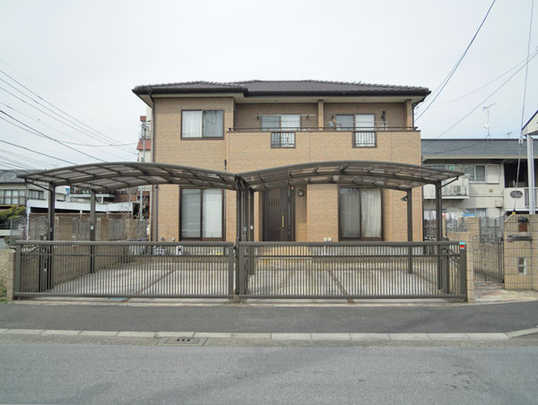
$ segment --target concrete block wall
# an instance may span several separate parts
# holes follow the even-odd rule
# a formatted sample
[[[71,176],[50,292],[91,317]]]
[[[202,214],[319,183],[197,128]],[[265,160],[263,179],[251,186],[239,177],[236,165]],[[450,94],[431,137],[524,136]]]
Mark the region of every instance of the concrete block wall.
[[[13,300],[14,285],[15,263],[15,251],[11,249],[0,249],[0,284],[6,289],[7,295],[7,300]]]

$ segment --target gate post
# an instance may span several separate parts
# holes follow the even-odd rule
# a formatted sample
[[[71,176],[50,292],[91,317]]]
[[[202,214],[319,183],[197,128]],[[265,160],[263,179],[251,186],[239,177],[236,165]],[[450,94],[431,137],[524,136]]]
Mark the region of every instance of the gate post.
[[[460,244],[460,258],[459,262],[460,284],[461,289],[460,293],[465,297],[465,301],[469,303],[469,293],[467,287],[467,244]],[[464,247],[462,250],[462,245]]]
[[[235,250],[235,246],[225,248],[225,252],[227,252],[228,262],[228,294],[230,298],[233,298],[235,292],[234,289],[234,278]]]
[[[91,190],[90,199],[90,216],[89,220],[90,224],[90,241],[96,241],[96,192],[93,190]],[[90,248],[90,273],[95,273],[95,247],[93,244]]]
[[[439,246],[439,257],[441,274],[440,281],[439,279],[441,285],[440,289],[444,290],[445,293],[448,294],[450,290],[450,282],[449,271],[450,273],[449,265],[450,267],[449,260],[449,247],[445,246],[441,246],[441,243]]]
[[[12,290],[13,298],[11,299],[14,299],[16,293],[21,291],[21,277],[22,267],[21,269],[22,261],[22,247],[20,244],[16,244],[15,268],[14,281]],[[8,292],[8,298],[9,296],[9,290]]]

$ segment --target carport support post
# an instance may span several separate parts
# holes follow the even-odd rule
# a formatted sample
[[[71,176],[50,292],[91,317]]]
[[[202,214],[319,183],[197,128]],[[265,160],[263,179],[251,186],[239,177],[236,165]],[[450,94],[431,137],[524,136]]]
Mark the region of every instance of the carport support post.
[[[413,243],[413,216],[412,193],[412,188],[407,191],[407,238],[409,243]],[[413,251],[413,247],[409,245],[408,252],[408,273],[412,274],[413,270],[413,262],[412,258]]]
[[[48,187],[49,189],[48,214],[48,240],[53,241],[55,237],[55,211],[56,191],[54,183],[49,183]],[[48,256],[46,272],[45,279],[45,289],[49,289],[52,288],[53,272],[53,260],[54,246],[50,245],[48,249]],[[40,292],[41,290],[41,283],[40,285]]]
[[[49,183],[49,190],[48,213],[48,241],[54,241],[55,223],[55,205],[56,195],[55,186],[51,183]]]
[[[248,240],[250,241],[254,241],[254,191],[255,190],[249,189],[249,219]]]
[[[443,285],[442,256],[441,242],[443,237],[442,223],[442,186],[441,182],[437,182],[439,183],[435,183],[436,209],[436,230],[437,232],[436,239],[438,243],[437,250],[437,279],[438,289],[442,289]]]
[[[235,294],[239,296],[242,292],[241,285],[241,262],[239,242],[241,241],[241,231],[242,223],[241,225],[242,202],[242,194],[241,185],[239,181],[236,184],[236,239],[235,250],[236,254],[235,279]]]
[[[90,195],[90,235],[90,241],[96,241],[96,192],[93,190],[91,190]],[[95,273],[95,246],[91,245],[90,248],[90,273]]]

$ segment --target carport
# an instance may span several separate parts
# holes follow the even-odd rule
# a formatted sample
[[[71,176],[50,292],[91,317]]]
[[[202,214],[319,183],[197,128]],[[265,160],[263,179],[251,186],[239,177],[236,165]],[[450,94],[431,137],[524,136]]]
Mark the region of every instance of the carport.
[[[333,161],[299,164],[240,173],[232,173],[170,164],[125,162],[81,165],[25,174],[26,182],[47,183],[50,194],[48,218],[49,222],[48,241],[19,241],[17,247],[16,297],[49,295],[58,296],[213,298],[430,298],[464,298],[466,291],[466,252],[455,242],[442,241],[441,193],[444,182],[462,174],[399,163],[359,161]],[[301,184],[334,184],[385,188],[405,192],[407,204],[407,242],[254,242],[254,194],[284,185],[295,186]],[[237,217],[235,242],[207,242],[197,241],[159,242],[155,219],[151,242],[121,241],[117,242],[95,241],[96,218],[95,211],[96,193],[146,185],[157,187],[162,184],[174,184],[184,187],[225,189],[236,192]],[[90,241],[54,241],[55,188],[59,186],[77,186],[91,191]],[[436,242],[413,242],[413,206],[412,189],[427,184],[435,184],[438,233]],[[158,216],[154,200],[153,219]]]
[[[254,192],[261,192],[285,185],[314,184],[334,184],[360,186],[372,186],[406,192],[407,209],[408,241],[413,241],[413,204],[412,189],[428,184],[435,184],[436,198],[437,240],[442,240],[442,192],[443,182],[452,178],[456,179],[461,173],[398,163],[373,161],[330,161],[298,164],[246,172],[237,174],[226,172],[184,166],[159,163],[118,162],[80,165],[30,173],[21,176],[29,183],[47,183],[49,193],[48,222],[48,240],[54,240],[55,188],[59,186],[75,186],[90,190],[90,240],[95,240],[96,214],[95,216],[96,193],[147,185],[175,184],[183,187],[216,188],[236,191],[237,212],[236,231],[236,241],[254,241]],[[156,221],[152,221],[153,226],[152,239],[156,241],[158,232]],[[153,218],[158,215],[156,202],[153,201]]]

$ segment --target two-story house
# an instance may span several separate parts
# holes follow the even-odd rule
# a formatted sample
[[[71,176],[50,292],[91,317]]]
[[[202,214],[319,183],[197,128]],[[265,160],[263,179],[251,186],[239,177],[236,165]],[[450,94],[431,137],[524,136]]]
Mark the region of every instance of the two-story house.
[[[353,161],[392,162],[421,166],[421,139],[413,118],[414,107],[430,93],[427,88],[308,80],[302,81],[255,81],[229,83],[193,82],[137,86],[132,91],[152,109],[152,161],[237,173],[301,163],[333,161]],[[407,230],[405,193],[387,188],[342,186],[328,181],[324,184],[295,183],[256,194],[254,200],[255,240],[325,241],[354,240],[406,240]],[[152,213],[153,232],[158,239],[173,240],[234,240],[236,229],[236,200],[232,191],[180,187],[172,184],[155,186]],[[415,240],[422,240],[422,188],[413,189],[413,236]]]

